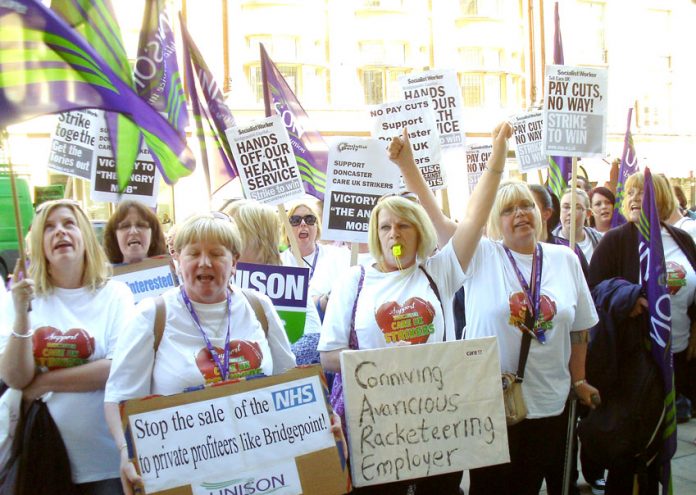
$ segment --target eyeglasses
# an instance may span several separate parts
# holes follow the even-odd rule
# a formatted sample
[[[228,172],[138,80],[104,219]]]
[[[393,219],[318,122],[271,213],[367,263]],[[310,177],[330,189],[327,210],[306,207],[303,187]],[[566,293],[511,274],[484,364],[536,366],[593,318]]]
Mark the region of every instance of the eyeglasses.
[[[562,204],[561,206],[561,210],[564,211],[571,211],[572,207],[572,205],[568,204]],[[576,207],[576,211],[585,211],[586,209],[585,207],[579,204],[577,204]]]
[[[44,210],[48,208],[52,208],[56,206],[69,206],[77,208],[82,210],[82,206],[78,201],[71,199],[59,199],[53,200],[46,201],[38,205],[35,210],[37,214]]]
[[[317,221],[317,217],[312,214],[308,214],[303,216],[299,215],[293,215],[288,218],[289,222],[291,226],[295,227],[300,225],[304,221],[306,225],[310,226],[314,225]]]
[[[536,207],[533,203],[526,202],[516,205],[511,205],[502,210],[500,214],[502,216],[510,216],[516,213],[518,210],[523,213],[527,213],[533,210]]]
[[[134,228],[137,231],[142,231],[152,228],[147,222],[142,221],[131,224],[129,223],[122,223],[117,226],[117,230],[124,231],[129,231]]]

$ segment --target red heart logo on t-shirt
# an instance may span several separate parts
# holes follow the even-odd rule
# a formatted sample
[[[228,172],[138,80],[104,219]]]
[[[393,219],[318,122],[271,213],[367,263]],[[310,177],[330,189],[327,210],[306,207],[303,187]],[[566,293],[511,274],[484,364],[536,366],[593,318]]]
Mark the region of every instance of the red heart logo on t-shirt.
[[[435,310],[430,302],[419,297],[411,297],[402,306],[394,301],[384,302],[375,312],[376,321],[383,333],[387,343],[394,343],[400,341],[408,341],[414,344],[425,343],[435,331],[433,321],[435,317]]]
[[[233,340],[229,342],[230,354],[229,364],[230,366],[228,379],[232,379],[259,374],[263,356],[260,348],[259,343],[242,340]],[[220,372],[211,354],[208,349],[204,347],[198,353],[196,357],[196,365],[205,379],[206,383],[221,381]],[[224,361],[224,357],[223,350],[218,347],[213,348],[222,364]]]
[[[35,361],[38,366],[45,367],[50,370],[77,366],[87,363],[95,350],[95,339],[84,329],[73,328],[65,332],[51,326],[43,326],[35,330],[33,336],[33,350]]]
[[[520,330],[525,321],[527,309],[527,300],[523,292],[516,292],[511,295],[509,299],[510,315],[509,323],[515,326]],[[547,295],[540,296],[540,325],[545,330],[549,330],[552,326],[551,321],[556,314],[556,303],[550,299]]]

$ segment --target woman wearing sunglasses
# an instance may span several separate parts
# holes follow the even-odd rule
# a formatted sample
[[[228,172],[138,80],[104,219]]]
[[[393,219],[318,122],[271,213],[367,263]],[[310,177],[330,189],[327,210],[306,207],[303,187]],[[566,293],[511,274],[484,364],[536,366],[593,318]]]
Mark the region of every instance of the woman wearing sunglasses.
[[[319,243],[321,227],[318,213],[309,204],[300,202],[292,205],[288,212],[289,221],[292,229],[291,233],[285,232],[285,242],[290,245],[289,234],[293,235],[297,241],[303,261],[302,266],[298,264],[290,249],[281,253],[282,264],[288,266],[301,266],[309,268],[310,285],[309,290],[309,295],[317,306],[319,313],[323,315],[334,282],[350,265],[350,252],[345,248]]]
[[[133,311],[133,296],[125,284],[110,279],[110,267],[87,216],[80,206],[73,201],[59,200],[42,204],[32,224],[29,240],[31,263],[26,279],[15,276],[12,292],[13,305],[8,305],[9,321],[14,321],[11,332],[0,338],[0,347],[4,347],[0,361],[0,376],[10,387],[22,390],[25,402],[43,397],[59,430],[69,456],[72,478],[80,494],[114,495],[122,493],[119,479],[119,452],[109,434],[104,415],[104,389],[111,365],[111,358],[119,335],[125,328],[129,316]]]

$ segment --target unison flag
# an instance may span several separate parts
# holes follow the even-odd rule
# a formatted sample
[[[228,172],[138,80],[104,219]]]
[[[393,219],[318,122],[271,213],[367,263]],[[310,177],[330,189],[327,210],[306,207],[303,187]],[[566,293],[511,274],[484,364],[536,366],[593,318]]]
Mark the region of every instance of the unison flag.
[[[188,115],[181,74],[178,67],[175,39],[170,20],[165,7],[165,0],[147,0],[145,4],[145,12],[143,18],[139,41],[138,54],[134,69],[134,82],[137,93],[150,105],[165,116],[172,126],[178,131],[180,136],[185,140],[185,129],[188,124]]]
[[[311,126],[310,119],[278,69],[268,55],[264,47],[260,44],[262,74],[265,111],[267,117],[271,116],[274,112],[281,117],[288,132],[304,186],[305,192],[323,201],[326,182],[326,173],[328,157],[328,148],[319,132]]]
[[[638,171],[638,162],[631,131],[632,113],[634,108],[630,107],[628,112],[627,127],[625,135],[624,146],[622,154],[616,191],[614,208],[611,223],[612,228],[616,227],[625,223],[626,221],[620,211],[621,204],[625,195],[625,184],[628,177]]]
[[[572,173],[572,158],[563,156],[549,156],[549,185],[553,193],[560,199],[564,191],[568,186]],[[555,65],[564,65],[564,60],[562,38],[560,27],[559,7],[556,1],[554,11],[554,47],[553,60]]]
[[[191,173],[195,165],[193,157],[185,142],[163,117],[137,95],[129,84],[129,79],[123,79],[92,46],[59,16],[36,0],[24,0],[0,3],[0,127],[46,114],[88,108],[95,108],[127,115],[140,129],[165,179],[170,183]],[[101,23],[105,22],[95,10],[90,10],[95,16],[89,22]],[[110,32],[109,28],[102,24],[102,32]],[[129,179],[129,172],[124,183]]]
[[[187,90],[194,117],[209,194],[213,193],[237,176],[234,160],[228,140],[225,133],[226,129],[236,126],[234,117],[225,103],[222,93],[200,52],[193,41],[180,14],[179,18],[181,26],[184,49],[184,67],[188,84]],[[210,140],[213,150],[209,155],[207,140]],[[201,105],[201,98],[198,92],[202,94],[205,105]]]
[[[663,495],[671,493],[671,482],[670,461],[676,450],[676,418],[674,376],[671,344],[672,340],[671,329],[671,303],[666,284],[667,276],[662,241],[660,220],[656,205],[654,187],[650,170],[646,167],[645,172],[643,204],[638,225],[641,284],[648,300],[650,352],[661,373],[665,393],[664,400],[665,412],[662,453],[662,475]]]

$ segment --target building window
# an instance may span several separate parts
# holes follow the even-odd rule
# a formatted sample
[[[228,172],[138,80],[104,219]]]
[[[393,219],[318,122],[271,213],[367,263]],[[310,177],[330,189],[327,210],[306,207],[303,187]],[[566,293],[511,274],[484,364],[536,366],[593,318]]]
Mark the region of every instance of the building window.
[[[462,78],[461,86],[462,88],[463,106],[467,107],[480,107],[483,103],[483,77],[479,74],[465,74]]]
[[[298,37],[292,36],[263,35],[252,35],[247,37],[247,46],[251,52],[258,53],[258,45],[262,43],[269,54],[274,60],[295,60],[299,58],[300,54]]]
[[[303,105],[319,105],[327,103],[327,88],[328,72],[326,68],[309,65],[276,64],[287,84]],[[262,73],[260,65],[249,66],[249,82],[256,103],[263,103],[263,97]]]
[[[461,15],[464,17],[493,17],[495,18],[502,17],[504,12],[504,0],[461,0],[459,1]]]
[[[362,65],[388,65],[392,66],[405,65],[406,55],[406,44],[402,42],[363,41],[358,43]]]
[[[361,70],[361,77],[366,105],[375,105],[390,101],[401,100],[403,97],[398,81],[400,77],[411,71],[409,69],[395,68],[367,68]]]

